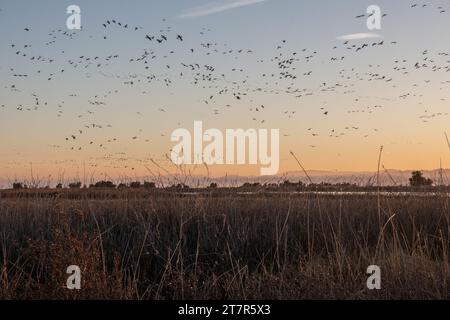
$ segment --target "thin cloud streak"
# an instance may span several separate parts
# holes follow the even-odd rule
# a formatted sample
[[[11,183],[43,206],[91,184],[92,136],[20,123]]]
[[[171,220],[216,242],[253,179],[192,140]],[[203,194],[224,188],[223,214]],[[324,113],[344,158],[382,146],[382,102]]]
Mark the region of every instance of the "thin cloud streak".
[[[178,18],[195,18],[209,15],[241,7],[255,4],[267,1],[268,0],[234,0],[232,1],[228,1],[216,2],[212,3],[202,6],[190,9],[189,11],[178,16]]]
[[[381,36],[381,35],[374,33],[356,33],[352,34],[344,35],[337,37],[338,40],[357,40],[373,38],[380,38]]]

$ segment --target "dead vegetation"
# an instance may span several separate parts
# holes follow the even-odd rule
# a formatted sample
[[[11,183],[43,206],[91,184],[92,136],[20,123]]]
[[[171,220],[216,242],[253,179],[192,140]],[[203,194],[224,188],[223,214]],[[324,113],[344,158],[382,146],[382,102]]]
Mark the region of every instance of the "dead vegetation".
[[[449,247],[449,196],[439,195],[420,198],[406,195],[401,197],[344,195],[327,196],[310,194],[246,195],[231,194],[215,195],[202,194],[191,198],[168,193],[164,197],[150,193],[145,197],[131,193],[117,198],[71,197],[10,197],[0,199],[0,298],[5,299],[279,299],[449,299]],[[371,264],[380,265],[382,272],[382,290],[369,291],[366,287],[366,269]],[[66,268],[70,265],[79,265],[82,271],[82,289],[71,291],[64,287],[67,279]]]

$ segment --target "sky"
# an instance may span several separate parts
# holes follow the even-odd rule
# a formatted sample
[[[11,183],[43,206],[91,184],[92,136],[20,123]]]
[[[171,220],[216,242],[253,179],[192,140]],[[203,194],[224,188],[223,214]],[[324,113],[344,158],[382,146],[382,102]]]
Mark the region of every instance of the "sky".
[[[2,181],[29,178],[31,173],[52,179],[77,179],[82,175],[113,178],[143,176],[150,173],[163,175],[179,169],[171,163],[167,156],[174,145],[170,140],[171,133],[178,128],[193,130],[194,120],[202,120],[204,128],[231,129],[235,128],[280,129],[280,173],[300,169],[290,153],[294,152],[306,169],[336,171],[374,171],[377,167],[379,149],[383,146],[382,162],[385,167],[405,170],[438,168],[441,158],[444,167],[450,167],[450,153],[443,133],[449,131],[450,67],[450,46],[446,34],[450,27],[450,1],[373,1],[353,0],[331,1],[266,0],[104,1],[20,1],[0,0],[0,169]],[[186,169],[192,174],[231,175],[258,175],[261,167],[246,165],[190,166]],[[368,30],[366,8],[374,4],[380,6],[383,16],[380,30]],[[66,7],[75,4],[81,8],[81,30],[68,30]]]

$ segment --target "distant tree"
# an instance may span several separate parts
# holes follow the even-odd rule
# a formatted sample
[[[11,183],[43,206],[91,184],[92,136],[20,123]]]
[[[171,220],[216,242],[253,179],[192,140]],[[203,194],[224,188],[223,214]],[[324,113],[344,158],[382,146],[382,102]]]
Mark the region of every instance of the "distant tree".
[[[80,182],[73,182],[75,183],[70,183],[69,186],[70,189],[80,189],[82,185],[82,183]]]
[[[156,188],[156,187],[155,183],[151,182],[145,181],[143,185],[145,189],[152,189]]]
[[[434,183],[433,182],[431,179],[423,177],[423,173],[420,171],[416,171],[412,172],[412,177],[409,179],[410,185],[415,187],[422,186],[430,186]]]
[[[283,181],[282,185],[288,187],[292,185],[292,183],[288,180],[284,180],[286,181]]]
[[[25,189],[25,186],[22,184],[24,183],[16,182],[14,183],[13,184],[13,189],[17,190],[21,189]]]
[[[211,183],[209,187],[208,188],[212,189],[216,189],[218,187],[217,183]]]
[[[62,189],[63,187],[61,183],[59,183],[56,185],[56,189]]]
[[[302,181],[294,182],[290,182],[289,180],[285,180],[281,183],[280,183],[278,187],[285,189],[297,189],[301,188],[305,186]]]
[[[124,189],[128,188],[127,184],[123,183],[120,183],[117,187],[117,189]]]
[[[243,184],[240,188],[257,188],[261,187],[261,184],[257,182],[255,183],[249,183],[247,182]]]
[[[98,181],[100,182],[96,182],[93,186],[91,183],[90,187],[95,188],[115,188],[116,186],[113,182],[109,181]]]
[[[130,184],[130,188],[137,189],[142,187],[141,182],[137,181],[135,182],[131,182]]]

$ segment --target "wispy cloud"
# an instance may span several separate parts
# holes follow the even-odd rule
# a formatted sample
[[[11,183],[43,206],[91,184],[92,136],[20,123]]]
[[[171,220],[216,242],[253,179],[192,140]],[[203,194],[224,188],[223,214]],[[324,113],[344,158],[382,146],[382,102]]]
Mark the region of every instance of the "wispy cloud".
[[[178,16],[180,18],[195,18],[212,14],[218,13],[224,11],[241,7],[255,4],[263,2],[268,0],[227,0],[225,1],[215,2],[199,7],[193,8]]]
[[[381,35],[374,33],[356,33],[352,34],[344,35],[337,37],[338,40],[357,40],[373,38],[380,38],[381,36]]]

